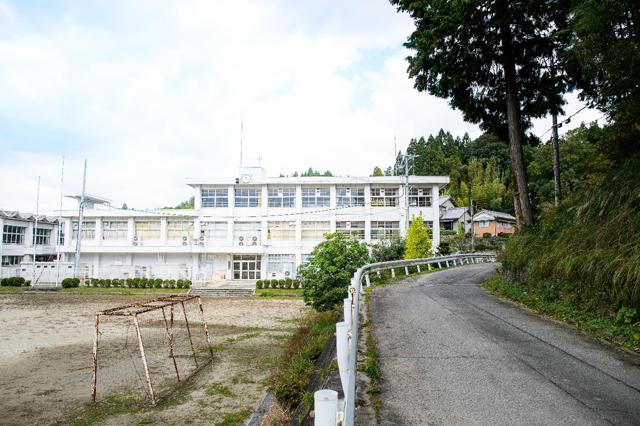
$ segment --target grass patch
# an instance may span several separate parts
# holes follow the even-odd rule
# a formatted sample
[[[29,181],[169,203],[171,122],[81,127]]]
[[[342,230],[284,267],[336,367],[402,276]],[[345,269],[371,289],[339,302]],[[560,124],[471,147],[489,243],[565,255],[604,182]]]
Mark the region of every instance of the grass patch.
[[[227,342],[231,343],[236,342],[242,341],[248,339],[259,336],[261,332],[255,332],[257,333],[252,333],[243,335],[236,337],[231,337],[227,338]]]
[[[517,302],[535,311],[571,324],[596,336],[613,342],[618,345],[640,353],[640,324],[637,311],[624,308],[620,309],[615,316],[598,314],[593,312],[587,312],[567,300],[550,297],[547,293],[539,291],[535,288],[525,288],[517,283],[510,282],[500,277],[492,277],[485,283],[484,288],[498,295]]]
[[[238,412],[230,413],[225,415],[222,421],[215,423],[216,426],[243,426],[248,418],[253,414],[253,410],[245,409]]]
[[[223,385],[223,384],[216,382],[215,382],[210,385],[206,391],[207,394],[211,396],[220,395],[227,397],[237,397],[237,395],[231,391],[228,387]]]
[[[290,295],[299,295],[301,298],[303,290],[301,288],[299,289],[256,289],[255,292],[256,295],[261,295],[265,293],[271,293],[277,295],[283,294]]]

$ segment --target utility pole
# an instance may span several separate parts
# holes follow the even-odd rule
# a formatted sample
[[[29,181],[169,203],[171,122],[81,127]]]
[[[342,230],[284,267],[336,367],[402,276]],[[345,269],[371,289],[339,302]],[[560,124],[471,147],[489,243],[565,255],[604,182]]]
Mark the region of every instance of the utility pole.
[[[474,233],[475,235],[473,216],[473,202],[471,194],[470,197],[470,205],[471,225],[471,251],[475,251],[474,240]]]
[[[60,206],[58,220],[57,246],[56,271],[56,287],[60,286],[60,270],[59,265],[61,253],[60,240],[61,240],[62,228],[61,214],[62,210],[63,193],[64,171],[64,165],[65,157],[63,156],[62,160],[61,183],[60,202]]]
[[[559,204],[559,198],[561,193],[560,180],[559,150],[558,139],[558,132],[557,115],[553,113],[552,120],[553,127],[552,128],[553,150],[553,161],[555,196],[555,206],[557,207]]]
[[[409,213],[410,215],[409,207],[410,209],[409,202],[409,192],[410,188],[409,183],[409,159],[413,160],[417,156],[415,155],[404,154],[405,164],[405,186],[404,193],[405,197],[406,217],[406,228],[408,229],[410,224],[410,220]]]
[[[38,176],[37,202],[36,207],[36,211],[35,226],[33,230],[33,242],[33,274],[32,285],[35,286],[36,284],[36,257],[37,253],[36,249],[38,237],[38,226],[39,204],[40,180],[40,176]]]
[[[79,208],[79,216],[78,227],[77,242],[75,254],[74,265],[74,277],[79,279],[79,268],[81,249],[82,232],[83,222],[83,212],[85,200],[85,192],[86,176],[87,160],[85,159],[84,167],[83,182],[82,193],[81,200]],[[97,229],[96,232],[100,232]]]

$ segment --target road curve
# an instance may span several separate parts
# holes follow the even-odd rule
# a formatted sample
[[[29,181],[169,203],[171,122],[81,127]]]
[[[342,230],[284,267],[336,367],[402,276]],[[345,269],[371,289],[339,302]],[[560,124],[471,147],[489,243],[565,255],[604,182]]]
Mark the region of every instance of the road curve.
[[[372,292],[370,306],[373,336],[378,342],[382,384],[381,425],[640,425],[640,364],[637,358],[607,347],[571,328],[543,318],[487,294],[479,286],[496,271],[494,264],[478,264],[460,267],[406,279],[402,283],[377,288]]]

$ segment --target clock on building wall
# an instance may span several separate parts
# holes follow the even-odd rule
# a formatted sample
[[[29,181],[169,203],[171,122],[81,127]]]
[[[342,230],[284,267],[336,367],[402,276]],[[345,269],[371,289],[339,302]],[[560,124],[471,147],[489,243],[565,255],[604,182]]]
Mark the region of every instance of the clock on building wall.
[[[241,176],[241,181],[246,184],[251,182],[252,176],[248,174],[245,174]]]

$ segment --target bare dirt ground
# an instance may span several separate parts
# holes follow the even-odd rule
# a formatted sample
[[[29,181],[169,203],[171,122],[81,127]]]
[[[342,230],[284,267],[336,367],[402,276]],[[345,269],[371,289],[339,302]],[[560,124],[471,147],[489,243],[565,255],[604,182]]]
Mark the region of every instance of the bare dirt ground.
[[[296,319],[308,312],[301,299],[237,298],[202,298],[206,319],[215,353],[214,360],[189,382],[156,407],[107,404],[103,402],[130,398],[145,400],[144,382],[139,375],[131,380],[141,389],[139,395],[128,388],[98,386],[101,404],[94,406],[91,402],[92,355],[95,312],[138,301],[149,300],[150,296],[44,295],[0,295],[0,414],[0,425],[126,425],[149,424],[184,425],[243,424],[259,403],[266,390],[264,380],[269,374],[275,359],[282,351],[281,344],[296,328]],[[121,357],[116,361],[130,368],[135,360]],[[130,354],[139,355],[136,341]]]

